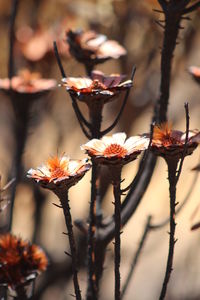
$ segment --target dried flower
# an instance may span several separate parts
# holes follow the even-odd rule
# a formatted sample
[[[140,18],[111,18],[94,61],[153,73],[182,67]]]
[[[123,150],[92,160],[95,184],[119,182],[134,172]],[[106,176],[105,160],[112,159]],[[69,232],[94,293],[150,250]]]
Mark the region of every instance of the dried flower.
[[[196,82],[200,84],[200,68],[195,66],[191,66],[191,68],[190,66],[188,70],[189,72],[196,81]]]
[[[69,45],[70,49],[70,53],[80,62],[86,64],[93,65],[105,62],[107,60],[112,58],[116,59],[121,56],[126,55],[126,50],[117,42],[113,40],[108,40],[106,36],[101,34],[98,34],[94,31],[89,31],[85,32],[81,31],[76,31],[68,30],[66,33],[67,41]]]
[[[21,284],[25,283],[29,278],[30,275],[36,274],[46,270],[47,264],[48,263],[46,255],[40,247],[34,244],[32,245],[26,241],[25,241],[20,238],[15,236],[8,233],[0,236],[0,283],[5,283],[14,288]]]
[[[11,80],[7,78],[3,79],[0,79],[0,90],[4,91],[6,93],[10,93],[10,90],[16,96],[34,98],[34,99],[38,97],[42,96],[50,91],[56,87],[56,81],[52,79],[42,79],[40,74],[38,73],[31,73],[28,69],[24,69],[18,72],[18,76],[14,76]]]
[[[79,100],[88,103],[91,101],[100,100],[100,99],[104,101],[104,103],[108,101],[114,97],[114,96],[118,95],[120,91],[126,90],[132,87],[132,80],[123,81],[125,76],[118,74],[112,74],[107,76],[100,71],[93,71],[91,74],[91,78],[87,77],[77,77],[79,78],[72,77],[64,78],[62,79],[63,85],[70,94],[75,97]]]
[[[147,149],[149,139],[143,136],[143,137],[139,136],[135,136],[131,137],[126,140],[126,133],[117,133],[110,136],[105,136],[101,139],[92,139],[87,143],[81,146],[81,149],[86,151],[90,156],[94,158],[98,161],[105,164],[125,164],[137,158],[138,155],[143,151]]]
[[[90,168],[90,164],[85,160],[71,160],[68,156],[64,156],[60,157],[55,156],[48,159],[46,164],[36,169],[30,169],[27,174],[28,177],[33,179],[37,182],[41,184],[45,188],[53,190],[58,187],[63,186],[68,189],[79,181]]]
[[[172,130],[172,126],[167,123],[163,123],[163,124],[155,126],[154,129],[151,150],[157,155],[159,155],[165,157],[172,157],[181,158],[184,150],[185,141],[186,137],[186,133],[176,130]],[[190,155],[198,145],[200,141],[200,132],[197,130],[190,130],[189,133],[187,145],[187,150],[185,155]]]
[[[57,43],[59,44],[59,52],[63,54],[64,53],[69,55],[68,50],[68,48],[66,44],[61,37],[59,33],[61,32],[61,26],[55,26],[47,30],[42,28],[38,28],[38,29],[34,31],[33,29],[28,26],[23,26],[17,30],[16,37],[20,50],[23,54],[26,59],[32,62],[36,62],[46,58],[47,59],[51,58],[52,55],[53,57],[53,40],[57,39]]]

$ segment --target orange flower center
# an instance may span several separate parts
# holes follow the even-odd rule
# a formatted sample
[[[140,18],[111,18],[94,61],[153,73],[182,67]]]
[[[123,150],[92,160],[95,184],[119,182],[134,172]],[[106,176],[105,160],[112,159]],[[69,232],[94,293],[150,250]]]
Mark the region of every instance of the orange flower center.
[[[127,152],[127,150],[125,148],[118,144],[111,144],[111,145],[107,147],[104,151],[103,155],[107,157],[117,156],[118,157],[122,157],[126,156]]]
[[[92,91],[92,89],[106,89],[106,86],[101,82],[97,79],[94,79],[90,87]]]
[[[172,132],[171,125],[168,124],[168,123],[164,123],[159,126],[155,126],[154,128],[153,139],[153,143],[160,143],[165,147],[176,144],[180,144],[180,143],[176,138],[172,137]]]
[[[67,176],[69,176],[69,173],[66,171],[67,167],[67,161],[60,162],[62,161],[56,156],[57,157],[49,158],[47,162],[47,163],[49,170],[51,173],[51,178],[59,178]]]

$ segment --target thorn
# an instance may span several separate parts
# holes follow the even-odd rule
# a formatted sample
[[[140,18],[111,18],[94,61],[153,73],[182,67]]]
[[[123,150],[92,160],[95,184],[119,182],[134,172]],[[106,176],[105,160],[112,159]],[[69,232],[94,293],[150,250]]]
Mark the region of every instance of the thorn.
[[[124,179],[121,179],[120,183],[123,183],[125,181],[125,177]]]
[[[111,203],[114,205],[115,205],[115,202],[112,201]]]
[[[164,25],[159,22],[161,21],[155,20],[155,23],[161,27],[161,28],[165,29],[165,26]]]
[[[114,246],[115,244],[115,242],[111,242],[113,243]]]
[[[68,294],[72,297],[75,298],[77,297],[73,294]]]
[[[124,231],[120,231],[120,236],[123,232]]]
[[[55,203],[51,203],[58,208],[64,208],[62,206]]]
[[[174,242],[175,245],[176,243],[178,240],[179,239],[175,239]]]
[[[162,13],[164,14],[164,11],[156,9],[151,9],[155,12]]]
[[[175,207],[180,203],[178,202],[176,202],[175,205]]]
[[[193,20],[189,17],[186,17],[182,16],[181,18],[182,20],[186,20],[190,21]]]
[[[61,233],[68,236],[69,236],[69,233],[63,232]]]
[[[66,251],[63,252],[70,257],[72,257],[72,255]]]
[[[184,27],[180,25],[177,27],[180,29],[184,29]]]

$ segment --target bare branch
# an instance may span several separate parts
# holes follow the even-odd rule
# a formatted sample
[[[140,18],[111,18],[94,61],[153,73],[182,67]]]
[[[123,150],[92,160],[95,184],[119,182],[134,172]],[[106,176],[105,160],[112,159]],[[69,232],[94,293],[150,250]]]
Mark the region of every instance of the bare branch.
[[[127,102],[130,91],[130,89],[128,89],[125,95],[125,97],[119,112],[117,116],[112,125],[108,127],[108,128],[101,132],[101,136],[103,136],[111,131],[117,124],[124,110],[125,106]],[[134,76],[136,71],[136,67],[134,65],[132,71],[131,80],[133,81]]]
[[[200,1],[198,1],[198,2],[185,9],[184,8],[183,14],[187,14],[192,12],[196,10],[196,9],[200,7]]]

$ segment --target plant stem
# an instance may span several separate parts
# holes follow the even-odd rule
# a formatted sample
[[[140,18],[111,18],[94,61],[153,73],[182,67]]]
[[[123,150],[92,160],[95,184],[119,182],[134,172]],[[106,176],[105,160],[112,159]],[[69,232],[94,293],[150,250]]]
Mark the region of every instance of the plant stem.
[[[89,300],[89,299],[93,300],[97,299],[97,287],[96,281],[95,260],[96,256],[95,249],[95,243],[94,238],[96,226],[96,206],[97,186],[97,169],[98,167],[95,161],[96,160],[92,160],[92,168],[91,189],[91,194],[90,207],[89,218],[88,239],[88,280],[87,299]]]
[[[9,53],[8,70],[8,78],[11,79],[13,77],[14,73],[14,57],[13,53],[14,43],[15,36],[14,38],[15,32],[14,34],[15,20],[16,18],[19,1],[20,0],[13,0],[12,3],[12,8],[10,21],[10,25],[9,42]]]
[[[165,275],[161,292],[159,300],[163,300],[165,298],[167,287],[170,277],[172,270],[174,252],[175,242],[176,242],[175,237],[175,226],[176,228],[175,217],[176,197],[176,173],[178,161],[178,159],[174,158],[176,159],[166,159],[166,160],[168,167],[168,177],[169,183],[170,203],[170,231],[169,236],[170,234],[169,241],[169,248],[168,257]]]
[[[11,203],[9,221],[8,227],[8,231],[10,231],[12,226],[13,213],[16,190],[17,184],[19,183],[21,174],[22,174],[22,157],[27,137],[28,131],[29,116],[30,112],[30,107],[31,105],[29,103],[25,104],[24,100],[20,101],[21,100],[17,97],[13,96],[12,101],[13,108],[15,113],[14,130],[16,144],[16,148],[14,157],[13,162],[13,169],[11,178],[15,177],[15,181],[12,187],[11,196]]]
[[[16,291],[17,295],[16,299],[19,300],[28,300],[28,296],[26,295],[26,291],[24,286],[21,286],[17,288]]]
[[[100,128],[101,130],[102,114],[103,104],[101,100],[99,98],[99,100],[88,105],[89,110],[90,122],[91,126],[90,130],[91,134],[91,138],[97,138],[97,139],[101,137]]]
[[[0,284],[0,299],[3,300],[7,300],[7,292],[8,286],[5,284]]]
[[[75,241],[73,231],[72,219],[71,217],[69,201],[68,196],[68,192],[69,191],[65,190],[64,191],[56,193],[58,196],[60,200],[63,210],[64,215],[65,217],[65,221],[68,232],[69,243],[71,252],[70,257],[71,255],[72,263],[73,279],[75,295],[77,300],[81,300],[82,299],[81,294],[80,287],[79,289],[78,275],[77,258]]]
[[[121,231],[121,170],[121,166],[112,167],[111,168],[113,184],[114,204],[114,211],[115,231],[115,235],[114,233],[115,240],[114,244],[115,260],[115,300],[120,300],[120,264],[121,256],[120,252],[121,248],[121,241],[120,237]]]

